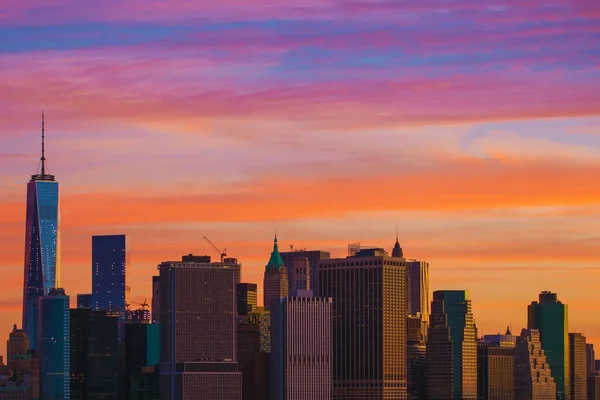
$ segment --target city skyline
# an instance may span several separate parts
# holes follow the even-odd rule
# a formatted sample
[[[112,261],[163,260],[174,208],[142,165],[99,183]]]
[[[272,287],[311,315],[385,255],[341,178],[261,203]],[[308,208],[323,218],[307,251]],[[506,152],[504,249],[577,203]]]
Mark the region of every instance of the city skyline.
[[[62,284],[74,305],[77,294],[91,293],[91,236],[122,233],[131,238],[131,300],[139,303],[151,297],[151,278],[159,262],[190,253],[220,257],[202,238],[204,234],[242,263],[242,282],[257,283],[262,300],[262,275],[272,247],[273,231],[277,231],[282,253],[290,247],[329,251],[332,257],[345,257],[348,242],[384,247],[391,255],[397,224],[404,256],[430,262],[431,290],[469,289],[479,334],[501,333],[509,323],[517,333],[527,325],[527,305],[544,289],[557,293],[569,309],[569,331],[584,333],[589,343],[600,344],[600,322],[588,318],[600,312],[596,289],[600,284],[598,236],[600,217],[600,78],[598,53],[600,5],[590,2],[545,5],[538,1],[495,8],[458,1],[451,5],[404,5],[401,10],[388,3],[311,0],[303,8],[279,5],[276,1],[156,5],[136,0],[124,3],[106,0],[101,11],[92,3],[44,9],[38,0],[21,4],[0,0],[2,25],[0,51],[3,60],[0,117],[0,292],[0,340],[5,341],[16,322],[21,329],[26,193],[27,179],[35,173],[39,157],[39,114],[46,110],[48,171],[60,180]]]

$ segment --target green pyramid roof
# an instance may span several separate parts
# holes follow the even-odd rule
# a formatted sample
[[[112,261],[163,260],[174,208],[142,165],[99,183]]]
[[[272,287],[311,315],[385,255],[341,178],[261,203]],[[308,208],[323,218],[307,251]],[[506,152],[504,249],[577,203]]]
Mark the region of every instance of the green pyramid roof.
[[[277,238],[276,234],[274,240],[274,246],[268,263],[266,266],[267,269],[278,269],[285,265],[284,264],[284,263],[278,249]]]

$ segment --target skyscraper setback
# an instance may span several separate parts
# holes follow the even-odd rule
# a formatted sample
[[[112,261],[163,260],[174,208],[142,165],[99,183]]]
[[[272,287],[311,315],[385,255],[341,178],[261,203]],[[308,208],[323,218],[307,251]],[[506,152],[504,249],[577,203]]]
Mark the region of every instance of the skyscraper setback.
[[[42,132],[40,170],[38,174],[32,175],[27,187],[26,229],[25,236],[24,280],[22,325],[29,338],[31,349],[37,349],[38,335],[38,299],[49,294],[50,290],[59,286],[60,278],[60,249],[59,186],[54,175],[48,174],[45,155],[45,143],[44,116],[42,112]]]
[[[108,235],[104,236],[92,236],[92,309],[100,311],[106,311],[125,319],[127,285],[126,284],[126,274],[129,261],[128,252],[128,241],[126,235]]]

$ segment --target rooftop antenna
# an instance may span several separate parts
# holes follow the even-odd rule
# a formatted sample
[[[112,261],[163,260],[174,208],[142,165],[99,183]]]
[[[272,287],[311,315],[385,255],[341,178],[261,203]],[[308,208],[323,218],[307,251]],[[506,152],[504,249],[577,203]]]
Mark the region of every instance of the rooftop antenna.
[[[399,233],[399,225],[397,221],[396,226],[396,240],[398,243]]]
[[[45,160],[46,162],[45,155],[45,126],[44,117],[44,113],[42,110],[42,130],[41,151],[41,175],[45,177]]]

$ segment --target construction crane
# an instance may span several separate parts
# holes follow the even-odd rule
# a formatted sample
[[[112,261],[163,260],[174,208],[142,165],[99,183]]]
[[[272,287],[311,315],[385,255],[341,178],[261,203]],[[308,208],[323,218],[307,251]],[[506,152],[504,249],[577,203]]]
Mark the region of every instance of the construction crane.
[[[223,249],[223,251],[219,250],[219,248],[209,239],[205,236],[202,237],[220,254],[221,262],[224,262],[224,258],[227,256],[226,251],[226,249]]]
[[[144,310],[148,309],[150,305],[147,302],[147,298],[146,300],[145,298],[143,303],[133,302],[131,303],[141,306],[143,310]]]

